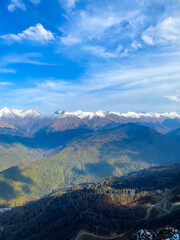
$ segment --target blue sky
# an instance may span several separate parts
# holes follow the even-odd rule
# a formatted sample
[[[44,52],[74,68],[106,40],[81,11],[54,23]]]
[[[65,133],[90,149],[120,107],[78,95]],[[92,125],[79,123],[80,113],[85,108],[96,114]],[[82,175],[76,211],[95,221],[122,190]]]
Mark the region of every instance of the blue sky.
[[[5,106],[24,109],[33,108],[45,113],[51,113],[58,109],[72,111],[79,109],[86,111],[109,110],[125,112],[130,111],[144,111],[161,112],[180,111],[180,0],[174,0],[57,0],[2,0],[0,6],[0,108]]]

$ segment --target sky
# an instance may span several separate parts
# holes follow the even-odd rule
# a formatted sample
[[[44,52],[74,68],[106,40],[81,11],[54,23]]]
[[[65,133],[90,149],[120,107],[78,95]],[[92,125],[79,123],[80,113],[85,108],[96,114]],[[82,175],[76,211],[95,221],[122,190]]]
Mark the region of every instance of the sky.
[[[0,108],[5,106],[22,109],[36,109],[43,113],[52,113],[57,110],[74,111],[80,109],[84,111],[98,111],[96,110],[126,112],[130,111],[145,112],[168,112],[175,111],[180,112],[180,0],[174,0],[53,0],[0,0]]]

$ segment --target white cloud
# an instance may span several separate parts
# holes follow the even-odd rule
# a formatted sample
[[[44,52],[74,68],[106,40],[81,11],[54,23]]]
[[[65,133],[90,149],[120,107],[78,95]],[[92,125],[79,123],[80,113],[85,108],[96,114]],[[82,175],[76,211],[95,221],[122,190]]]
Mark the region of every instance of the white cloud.
[[[66,24],[63,28],[62,25],[60,29],[66,37],[62,40],[66,40],[73,43],[81,40],[83,43],[88,42],[95,40],[103,42],[105,41],[108,43],[111,39],[114,43],[118,39],[122,37],[122,26],[123,22],[127,22],[131,19],[135,18],[137,14],[137,11],[133,11],[126,14],[117,12],[109,11],[109,9],[104,9],[100,10],[96,8],[95,9],[87,10],[75,11],[67,16],[69,28]]]
[[[103,47],[99,46],[93,46],[87,45],[82,48],[82,49],[87,52],[93,55],[104,58],[114,58],[119,56],[115,53],[117,52],[113,52],[105,51],[107,50]]]
[[[41,83],[37,82],[37,86],[41,88],[56,89],[57,87],[57,82],[56,82],[52,80],[46,80],[42,82]]]
[[[38,53],[28,53],[26,54],[12,54],[4,56],[0,58],[0,67],[9,66],[7,65],[19,63],[24,63],[36,65],[54,65],[54,64],[43,62],[38,59],[42,58],[42,55]],[[11,69],[1,68],[2,71],[7,72],[13,72],[16,70]]]
[[[6,41],[9,42],[13,41],[20,42],[24,40],[30,41],[38,43],[47,43],[47,42],[55,39],[55,38],[52,32],[47,30],[39,23],[34,26],[32,26],[25,30],[21,33],[15,34],[8,34],[1,36],[0,37],[1,38]]]
[[[8,10],[12,12],[18,9],[20,9],[25,11],[26,9],[26,7],[23,1],[24,0],[11,0],[10,4],[8,6]],[[40,3],[41,0],[30,0],[32,3],[36,5]]]
[[[0,86],[5,86],[12,85],[12,83],[10,82],[0,82]]]
[[[16,70],[14,69],[4,68],[0,68],[0,73],[16,73]]]
[[[120,43],[116,49],[116,52],[119,54],[123,49],[123,47]]]
[[[94,39],[98,39],[99,40],[105,31],[115,25],[121,22],[122,18],[118,16],[109,16],[109,14],[101,14],[101,16],[97,15],[91,15],[84,11],[80,11],[74,18],[74,22],[71,23],[72,27],[67,31],[68,30],[59,29],[63,32],[64,36],[60,37],[61,42],[62,44],[67,46],[71,46],[82,43],[84,45],[90,45],[86,43],[88,43],[94,40]],[[103,47],[101,47],[101,49],[97,47],[89,47],[85,46],[83,49],[95,54],[99,55],[105,55],[103,52]],[[106,56],[109,55],[110,57],[110,54],[106,54]]]
[[[97,38],[106,30],[111,27],[118,24],[125,19],[121,16],[116,15],[112,13],[109,13],[105,12],[104,14],[96,15],[97,14],[91,15],[87,13],[89,12],[81,11],[80,13],[80,17],[77,22],[79,29],[78,31],[81,31],[81,33],[85,33],[89,39],[90,38],[94,37]]]
[[[172,95],[168,95],[164,97],[168,99],[171,101],[176,102],[180,102],[180,91],[176,91],[176,93]]]
[[[78,1],[76,0],[67,0],[67,6],[71,8],[72,7],[74,7],[76,2]]]
[[[80,1],[78,0],[59,0],[61,4],[62,4],[64,8],[69,9],[70,7],[70,9],[75,7],[76,2]]]
[[[30,0],[32,3],[36,5],[40,3],[41,0]]]
[[[104,58],[114,58],[120,55],[123,56],[128,55],[127,51],[122,55],[122,50],[129,47],[129,43],[133,42],[135,29],[138,28],[137,25],[141,24],[139,19],[140,17],[140,12],[136,9],[129,8],[126,12],[121,9],[119,4],[111,4],[110,0],[105,3],[101,1],[101,5],[100,3],[95,1],[95,3],[88,3],[86,7],[81,10],[75,9],[72,11],[67,11],[65,16],[67,21],[64,25],[59,27],[59,29],[64,35],[59,39],[61,40],[57,48],[56,52],[59,53],[63,52],[64,53],[70,55],[71,58],[82,57],[84,56],[84,52]],[[135,47],[135,42],[133,47],[137,49],[141,48],[140,42],[137,42]],[[69,52],[69,46],[74,46],[73,51]],[[76,48],[76,44],[80,44],[79,48]],[[67,48],[62,47],[62,44],[66,46]],[[129,36],[131,31],[132,36]]]
[[[147,45],[166,44],[179,44],[180,42],[180,18],[174,17],[168,17],[163,21],[159,23],[155,26],[150,26],[142,35],[142,39]]]
[[[103,71],[99,70],[99,73],[92,73],[89,75],[83,77],[77,81],[64,81],[60,79],[37,79],[34,87],[14,90],[7,94],[13,95],[17,102],[26,102],[30,104],[40,104],[46,106],[52,105],[49,110],[51,110],[59,107],[61,103],[63,108],[67,109],[74,108],[90,108],[95,110],[96,108],[110,110],[115,109],[116,111],[124,109],[124,111],[130,110],[161,111],[173,110],[174,105],[168,103],[164,96],[173,96],[172,92],[176,89],[180,89],[180,72],[179,65],[172,55],[170,59],[171,63],[169,65],[169,59],[164,63],[164,56],[158,57],[156,62],[151,63],[151,65],[147,64],[147,63],[143,56],[140,60],[140,62],[136,62],[132,65],[123,66],[119,64]],[[175,96],[177,97],[171,99],[177,104],[179,95]],[[165,101],[165,105],[161,103]],[[176,110],[178,107],[176,104]]]
[[[131,46],[132,49],[137,50],[143,48],[143,46],[140,42],[134,41],[133,41],[130,46]]]
[[[8,10],[12,12],[18,8],[24,10],[25,11],[26,10],[26,6],[25,5],[22,1],[23,0],[11,0],[11,2],[8,6]]]
[[[69,46],[77,44],[81,42],[81,39],[77,37],[70,35],[66,36],[60,37],[61,42],[65,45]]]

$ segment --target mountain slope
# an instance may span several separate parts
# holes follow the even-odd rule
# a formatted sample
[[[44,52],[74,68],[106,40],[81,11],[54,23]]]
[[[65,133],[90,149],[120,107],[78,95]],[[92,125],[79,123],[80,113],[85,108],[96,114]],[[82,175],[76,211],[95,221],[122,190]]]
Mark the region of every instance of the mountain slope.
[[[24,141],[18,141],[18,139],[30,139],[28,135],[23,132],[19,130],[15,127],[9,124],[0,121],[0,171],[2,171],[12,166],[13,166],[31,161],[37,160],[43,157],[45,153],[45,151],[38,149],[34,149],[28,146],[23,145],[22,142]]]
[[[28,147],[25,146],[21,144],[6,144],[6,146],[4,146],[0,145],[0,171],[2,171],[13,166],[19,165],[25,163],[32,162],[30,161],[35,161],[49,155],[50,154],[48,151],[41,149],[35,149]]]
[[[58,152],[65,144],[65,143],[69,141],[77,136],[92,132],[91,130],[87,129],[83,129],[79,128],[71,130],[67,130],[62,132],[48,132],[44,130],[39,131],[35,136],[30,136],[26,133],[9,124],[0,121],[0,172],[10,167],[37,160],[54,154]]]
[[[2,171],[10,167],[21,164],[26,163],[40,159],[45,156],[47,156],[50,152],[50,151],[39,147],[35,147],[36,143],[37,140],[36,140],[27,134],[13,126],[4,122],[0,121],[0,171]]]
[[[110,239],[115,239],[115,237],[124,233],[123,237],[116,238],[119,239],[148,239],[146,238],[133,238],[134,233],[141,229],[147,228],[150,231],[164,228],[160,235],[169,234],[163,230],[171,228],[165,228],[168,224],[180,230],[180,196],[180,163],[147,169],[133,174],[127,177],[119,178],[110,178],[96,184],[90,184],[86,186],[79,186],[72,188],[63,189],[49,197],[44,198],[21,207],[16,208],[1,215],[1,223],[3,227],[2,240],[34,240],[32,239],[55,240],[60,239],[67,240],[76,239],[80,240],[95,239],[100,239],[104,236]]]
[[[24,132],[20,130],[14,126],[2,121],[0,121],[0,138],[4,136],[5,135],[13,136],[24,137],[28,137],[28,135]]]
[[[167,135],[179,142],[180,142],[180,128],[177,129],[168,133]]]
[[[49,193],[54,189],[60,188],[68,185],[96,181],[111,176],[120,176],[152,165],[168,163],[174,161],[178,161],[180,158],[180,145],[170,138],[146,127],[141,126],[134,124],[125,124],[118,128],[89,134],[79,137],[68,143],[66,147],[57,154],[49,158],[33,162],[17,167],[11,168],[1,173],[0,174],[0,191],[3,191],[5,185],[11,190],[4,192],[0,199],[0,203],[8,205],[18,205],[30,200],[36,199]]]

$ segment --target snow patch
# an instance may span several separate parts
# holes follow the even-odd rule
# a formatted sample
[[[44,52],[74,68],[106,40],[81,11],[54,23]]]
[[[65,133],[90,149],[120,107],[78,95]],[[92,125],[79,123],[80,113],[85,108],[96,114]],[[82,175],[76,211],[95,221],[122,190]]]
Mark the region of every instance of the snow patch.
[[[11,210],[11,208],[0,208],[0,213],[3,213]]]
[[[81,119],[82,119],[86,118],[91,119],[95,117],[105,118],[107,114],[107,113],[100,110],[95,112],[83,112],[82,110],[78,110],[74,112],[59,111],[55,112],[54,117],[65,118],[63,117],[71,116],[75,116]]]

